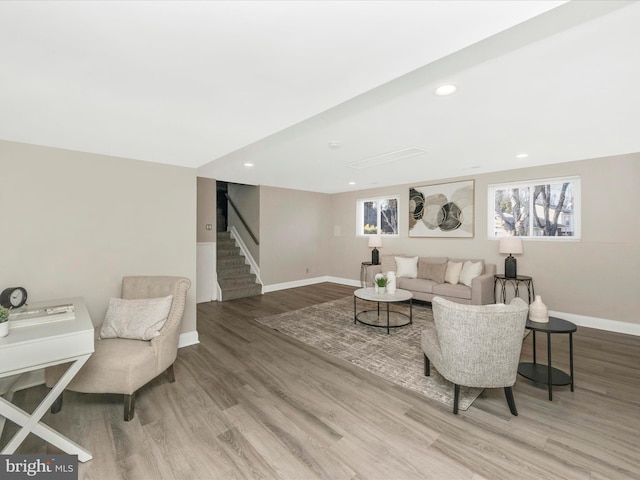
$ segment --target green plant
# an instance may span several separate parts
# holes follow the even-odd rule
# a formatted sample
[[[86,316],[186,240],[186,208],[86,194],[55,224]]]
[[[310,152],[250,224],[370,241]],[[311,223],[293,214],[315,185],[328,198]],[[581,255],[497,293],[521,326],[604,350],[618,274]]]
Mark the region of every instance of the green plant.
[[[387,281],[386,277],[382,276],[379,276],[375,278],[376,285],[379,287],[384,287],[387,285]]]
[[[3,323],[8,321],[9,319],[9,309],[8,309],[4,307],[0,306],[0,323]]]

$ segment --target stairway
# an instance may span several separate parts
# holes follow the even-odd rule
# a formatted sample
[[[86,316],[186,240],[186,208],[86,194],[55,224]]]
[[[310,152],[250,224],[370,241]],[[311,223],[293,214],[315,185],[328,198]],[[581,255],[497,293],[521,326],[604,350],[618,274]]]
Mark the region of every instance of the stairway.
[[[231,236],[229,232],[217,232],[217,280],[222,292],[222,296],[221,301],[247,297],[261,294],[262,286],[256,282],[256,275],[250,272],[250,266],[245,263],[245,259],[235,241]]]

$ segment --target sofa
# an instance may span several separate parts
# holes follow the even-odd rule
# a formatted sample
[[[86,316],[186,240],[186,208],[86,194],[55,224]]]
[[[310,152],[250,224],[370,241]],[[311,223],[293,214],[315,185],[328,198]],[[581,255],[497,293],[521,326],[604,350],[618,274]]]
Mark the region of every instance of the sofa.
[[[365,278],[367,285],[372,285],[376,274],[381,273],[385,275],[392,270],[396,276],[396,288],[411,291],[414,299],[429,302],[436,296],[441,297],[460,304],[479,305],[494,304],[494,276],[496,272],[496,264],[485,263],[483,259],[466,259],[442,257],[428,257],[410,256],[402,254],[381,255],[381,264],[368,266]]]

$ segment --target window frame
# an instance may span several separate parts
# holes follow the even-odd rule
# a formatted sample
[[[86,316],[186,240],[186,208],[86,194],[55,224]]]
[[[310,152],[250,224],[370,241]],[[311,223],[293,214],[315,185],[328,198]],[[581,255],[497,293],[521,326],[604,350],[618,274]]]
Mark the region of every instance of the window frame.
[[[393,194],[391,195],[383,195],[372,197],[360,198],[356,200],[356,237],[370,238],[373,235],[380,235],[384,237],[400,237],[401,220],[400,195]],[[397,210],[397,233],[364,233],[364,204],[367,202],[377,201],[376,202],[386,201],[392,199],[396,200]],[[380,212],[378,212],[378,225],[381,224]]]
[[[581,241],[581,178],[578,174],[573,176],[557,177],[501,183],[489,184],[487,188],[487,235],[489,240],[498,240],[507,235],[496,235],[496,228],[495,209],[494,207],[496,190],[501,190],[515,188],[529,188],[529,198],[533,197],[532,190],[535,186],[553,184],[560,184],[568,182],[572,183],[573,197],[573,235],[569,236],[551,236],[517,235],[524,240],[543,241],[576,242]],[[533,202],[530,202],[529,209],[529,231],[533,232],[533,218],[532,211],[535,206]]]

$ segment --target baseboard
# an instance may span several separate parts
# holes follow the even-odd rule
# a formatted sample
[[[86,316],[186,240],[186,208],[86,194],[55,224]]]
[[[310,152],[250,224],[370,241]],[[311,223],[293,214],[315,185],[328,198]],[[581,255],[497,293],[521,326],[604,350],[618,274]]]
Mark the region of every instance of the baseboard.
[[[549,311],[549,315],[567,320],[579,326],[619,333],[640,336],[640,324],[619,321],[615,320],[605,319],[569,313],[553,311]]]
[[[199,337],[197,331],[192,331],[180,334],[178,348],[182,348],[187,346],[194,345],[199,343]]]

